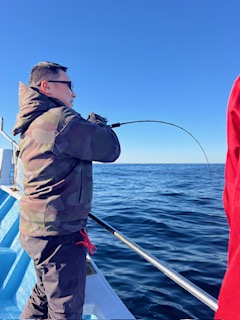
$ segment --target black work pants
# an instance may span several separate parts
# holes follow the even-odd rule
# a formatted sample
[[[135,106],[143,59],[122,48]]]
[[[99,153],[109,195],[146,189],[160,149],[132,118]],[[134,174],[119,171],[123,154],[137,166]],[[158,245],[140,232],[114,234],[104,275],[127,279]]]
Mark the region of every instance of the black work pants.
[[[37,237],[31,237],[20,234],[20,241],[22,246],[33,260],[36,272],[37,282],[27,303],[21,315],[21,319],[52,319],[57,320],[72,319],[77,320],[82,318],[86,276],[86,249],[81,245],[75,245],[76,242],[83,241],[82,235],[78,232],[61,236]]]

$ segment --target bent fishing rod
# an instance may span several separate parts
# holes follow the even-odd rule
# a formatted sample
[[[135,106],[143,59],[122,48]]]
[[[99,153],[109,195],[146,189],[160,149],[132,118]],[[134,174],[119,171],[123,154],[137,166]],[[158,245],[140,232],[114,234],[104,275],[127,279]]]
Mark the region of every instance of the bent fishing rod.
[[[134,120],[136,121],[121,122],[123,123],[118,122],[118,123],[111,124],[110,127],[113,128],[119,127],[123,125],[141,123],[156,123],[169,125],[177,128],[183,131],[189,135],[191,136],[201,149],[203,153],[207,163],[210,177],[211,184],[212,182],[212,178],[210,166],[207,155],[206,154],[202,146],[198,140],[193,136],[193,134],[184,128],[176,124],[170,122],[159,120]]]

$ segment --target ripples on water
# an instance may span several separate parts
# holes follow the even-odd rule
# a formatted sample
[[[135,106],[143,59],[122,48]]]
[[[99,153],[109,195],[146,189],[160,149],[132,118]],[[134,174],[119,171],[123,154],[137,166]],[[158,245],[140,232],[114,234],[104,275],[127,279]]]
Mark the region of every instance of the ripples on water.
[[[207,165],[145,164],[94,164],[94,190],[93,213],[108,223],[179,273],[213,296],[217,298],[220,286],[226,267],[228,232],[228,227],[222,204],[222,200],[224,165],[211,165],[212,184]],[[112,286],[137,319],[181,319],[185,318],[204,319],[213,319],[214,312],[163,274],[93,221],[89,221],[89,232],[93,241],[97,246],[98,252],[94,255],[94,259]]]

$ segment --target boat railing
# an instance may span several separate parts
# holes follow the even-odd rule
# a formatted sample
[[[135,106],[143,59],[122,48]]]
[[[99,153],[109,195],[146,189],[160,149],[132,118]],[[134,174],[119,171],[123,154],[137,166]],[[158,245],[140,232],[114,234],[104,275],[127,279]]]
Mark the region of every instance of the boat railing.
[[[97,223],[108,231],[114,236],[129,247],[138,254],[159,270],[176,283],[198,299],[214,311],[216,311],[218,307],[217,300],[209,294],[184,277],[161,261],[153,255],[149,253],[141,247],[135,243],[125,236],[112,226],[105,222],[101,219],[95,216],[94,214],[90,213],[89,216]]]
[[[10,142],[11,142],[12,145],[17,149],[18,149],[18,144],[9,136],[4,132],[3,127],[3,119],[4,118],[0,117],[0,133]]]

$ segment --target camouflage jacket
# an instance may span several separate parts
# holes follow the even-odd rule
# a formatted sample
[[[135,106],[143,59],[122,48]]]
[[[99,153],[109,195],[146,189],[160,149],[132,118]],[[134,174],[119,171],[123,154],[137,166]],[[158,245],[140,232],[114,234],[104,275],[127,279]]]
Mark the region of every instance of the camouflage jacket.
[[[22,161],[24,178],[24,194],[20,201],[20,231],[24,234],[34,236],[46,236],[72,233],[81,229],[86,225],[88,215],[91,209],[93,184],[92,183],[92,161],[109,162],[115,161],[120,156],[120,145],[116,135],[108,125],[101,126],[83,119],[77,112],[63,105],[59,100],[50,98],[40,93],[35,89],[20,83],[20,91],[19,102],[20,108],[13,131],[14,135],[21,133],[19,144],[20,151],[19,155]]]

